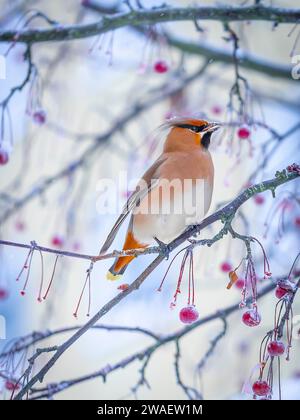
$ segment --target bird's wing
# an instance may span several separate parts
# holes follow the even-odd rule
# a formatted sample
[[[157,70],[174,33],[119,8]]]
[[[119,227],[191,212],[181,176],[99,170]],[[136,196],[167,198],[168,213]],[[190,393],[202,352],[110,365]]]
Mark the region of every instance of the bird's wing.
[[[128,199],[119,217],[115,223],[108,236],[99,253],[102,254],[106,252],[112,243],[116,235],[122,224],[128,215],[131,211],[148,193],[156,185],[154,182],[150,182],[157,177],[158,179],[159,166],[168,158],[162,155],[147,171],[143,176],[142,179],[144,181],[142,189],[138,185],[135,191],[131,195]]]

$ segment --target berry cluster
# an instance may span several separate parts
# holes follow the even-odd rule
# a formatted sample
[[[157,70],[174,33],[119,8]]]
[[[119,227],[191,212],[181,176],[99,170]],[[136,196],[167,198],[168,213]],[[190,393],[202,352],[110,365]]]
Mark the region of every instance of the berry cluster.
[[[182,323],[187,324],[191,324],[195,322],[199,318],[199,314],[195,306],[195,288],[194,273],[193,252],[192,248],[186,248],[184,254],[180,269],[179,277],[177,283],[176,289],[170,307],[173,308],[176,306],[178,294],[182,293],[181,292],[181,285],[186,264],[188,264],[188,293],[187,306],[182,308],[179,313],[179,318]],[[180,250],[175,256],[172,260],[164,276],[158,289],[161,292],[163,284],[171,266],[176,258],[183,250]]]
[[[289,304],[295,290],[295,285],[288,279],[280,281],[275,290],[275,296],[279,299],[275,308],[274,327],[272,331],[268,332],[262,341],[260,348],[259,364],[260,368],[258,379],[252,384],[253,399],[272,399],[273,389],[274,360],[278,357],[278,373],[280,376],[280,367],[279,358],[286,354],[286,360],[289,360],[289,352],[291,347],[292,327],[289,322],[292,312],[291,304]],[[286,346],[282,340],[285,329],[286,331],[286,338],[287,344]],[[279,398],[281,398],[280,380],[279,382]],[[248,325],[252,326],[252,320],[250,320]]]

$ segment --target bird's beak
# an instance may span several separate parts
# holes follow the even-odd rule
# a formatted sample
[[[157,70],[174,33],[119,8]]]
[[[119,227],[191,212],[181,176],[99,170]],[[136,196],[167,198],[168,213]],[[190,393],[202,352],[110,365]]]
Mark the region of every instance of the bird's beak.
[[[210,132],[212,133],[218,130],[221,126],[221,124],[216,122],[212,122],[207,125],[207,127],[203,130],[204,134],[206,132]]]

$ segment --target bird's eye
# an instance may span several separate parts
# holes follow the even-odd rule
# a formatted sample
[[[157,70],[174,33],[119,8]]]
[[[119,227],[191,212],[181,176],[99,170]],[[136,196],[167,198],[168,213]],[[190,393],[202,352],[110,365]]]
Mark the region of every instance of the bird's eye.
[[[203,131],[206,126],[206,124],[201,124],[203,125],[199,126],[188,124],[179,124],[181,125],[177,125],[177,127],[184,128],[186,128],[194,132],[198,133],[202,131]]]
[[[203,126],[192,126],[190,129],[195,132],[198,133],[202,131],[204,129],[205,125],[201,125]]]

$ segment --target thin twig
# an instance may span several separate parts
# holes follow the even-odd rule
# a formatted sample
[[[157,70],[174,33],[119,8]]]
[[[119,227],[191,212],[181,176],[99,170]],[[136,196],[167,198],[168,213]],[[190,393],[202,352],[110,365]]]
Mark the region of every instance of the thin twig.
[[[164,255],[158,255],[155,259],[128,288],[128,289],[120,293],[107,303],[78,331],[61,345],[50,359],[28,382],[20,391],[14,399],[22,399],[25,394],[34,386],[37,381],[42,382],[46,373],[51,369],[56,362],[65,352],[69,348],[107,313],[130,294],[138,289],[145,280],[157,267],[164,259]],[[186,231],[168,245],[170,251],[176,248],[192,236],[197,234],[204,228],[214,223],[219,220],[225,222],[227,218],[236,213],[237,209],[249,199],[256,194],[266,190],[271,190],[274,192],[279,185],[286,183],[300,176],[295,172],[288,172],[285,170],[276,173],[276,177],[271,180],[262,182],[247,189],[234,200],[222,209],[207,217],[199,224],[194,226],[190,226]]]

